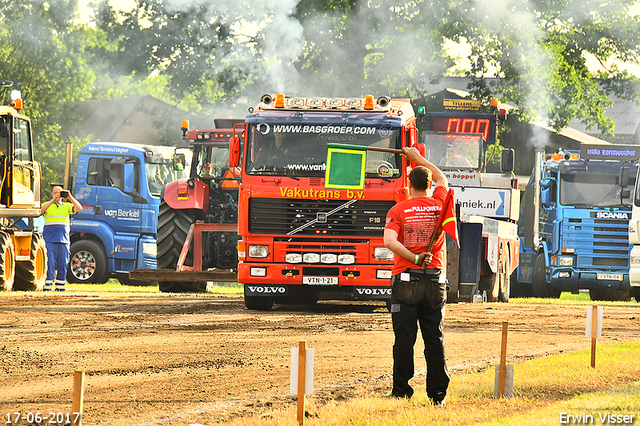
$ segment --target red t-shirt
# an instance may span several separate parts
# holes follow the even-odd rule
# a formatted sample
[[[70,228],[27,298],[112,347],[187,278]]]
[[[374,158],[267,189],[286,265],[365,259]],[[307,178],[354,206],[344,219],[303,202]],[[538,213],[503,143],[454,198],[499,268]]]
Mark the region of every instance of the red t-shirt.
[[[445,187],[439,185],[434,190],[432,197],[418,197],[401,202],[390,209],[386,217],[385,229],[391,229],[397,232],[399,241],[413,253],[417,254],[427,251],[431,237],[448,192]],[[442,233],[435,242],[431,250],[433,258],[428,268],[443,269],[444,249],[443,251],[444,233]],[[394,275],[404,272],[408,268],[421,268],[415,263],[394,254],[394,265],[392,271]]]

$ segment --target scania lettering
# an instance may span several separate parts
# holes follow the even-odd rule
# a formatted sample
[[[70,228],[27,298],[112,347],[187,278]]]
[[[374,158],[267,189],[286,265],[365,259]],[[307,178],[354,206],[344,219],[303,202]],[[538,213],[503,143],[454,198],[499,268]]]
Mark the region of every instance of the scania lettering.
[[[636,148],[622,145],[584,146],[580,151],[562,151],[546,157],[543,152],[536,152],[535,166],[523,197],[522,214],[525,218],[519,229],[522,246],[520,253],[520,265],[514,289],[518,295],[551,298],[558,298],[562,292],[578,293],[582,290],[588,291],[592,300],[630,300],[630,241],[634,242],[634,233],[630,232],[635,222],[630,220],[632,208],[631,189],[636,181],[637,165]]]

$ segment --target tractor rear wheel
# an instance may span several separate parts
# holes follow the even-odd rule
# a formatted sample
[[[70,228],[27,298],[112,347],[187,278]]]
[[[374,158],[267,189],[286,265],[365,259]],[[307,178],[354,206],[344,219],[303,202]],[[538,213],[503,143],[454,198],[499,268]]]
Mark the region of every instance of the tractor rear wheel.
[[[196,220],[194,212],[190,210],[177,210],[173,209],[164,201],[162,201],[159,208],[157,242],[157,268],[175,270],[185,241],[190,227]],[[193,256],[191,249],[185,260],[185,265],[191,265]]]
[[[0,290],[7,291],[11,291],[13,287],[15,278],[15,249],[10,235],[0,231],[0,252],[1,256],[0,261]]]
[[[47,263],[46,246],[43,237],[39,234],[33,234],[31,238],[30,261],[21,261],[16,263],[16,272],[14,288],[18,290],[31,291],[41,291],[45,285],[47,270]]]

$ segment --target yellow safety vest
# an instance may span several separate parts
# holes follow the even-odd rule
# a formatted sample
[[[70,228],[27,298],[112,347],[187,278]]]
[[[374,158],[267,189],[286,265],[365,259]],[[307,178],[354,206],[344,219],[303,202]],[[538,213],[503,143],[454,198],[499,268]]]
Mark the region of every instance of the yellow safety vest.
[[[45,225],[70,225],[70,215],[74,213],[72,209],[73,209],[73,205],[70,203],[62,203],[58,206],[56,203],[52,203],[50,207],[44,212],[45,220]]]

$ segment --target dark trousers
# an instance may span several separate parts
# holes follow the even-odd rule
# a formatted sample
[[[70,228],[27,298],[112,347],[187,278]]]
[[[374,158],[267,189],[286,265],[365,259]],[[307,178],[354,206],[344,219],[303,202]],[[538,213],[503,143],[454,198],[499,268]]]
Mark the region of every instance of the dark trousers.
[[[409,384],[409,380],[414,376],[414,346],[417,338],[418,324],[420,328],[425,347],[424,353],[427,367],[426,384],[427,396],[437,403],[445,398],[450,379],[445,358],[443,330],[444,302],[445,284],[440,283],[440,289],[435,288],[431,290],[427,289],[425,298],[416,304],[402,303],[392,296],[391,305],[393,327],[395,338],[393,349],[394,364],[393,369],[393,387],[392,394],[399,397],[411,397],[415,391]],[[428,279],[425,286],[438,286]]]

